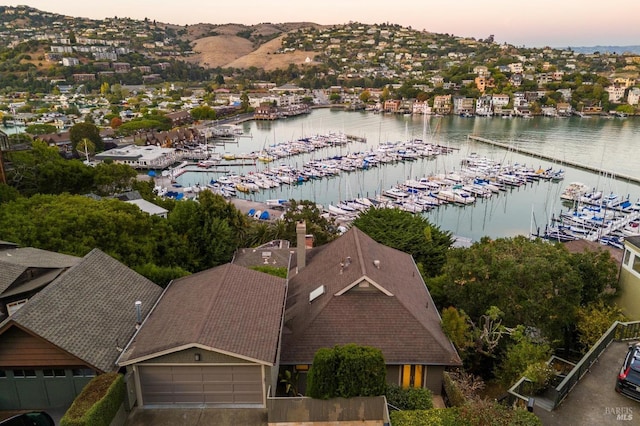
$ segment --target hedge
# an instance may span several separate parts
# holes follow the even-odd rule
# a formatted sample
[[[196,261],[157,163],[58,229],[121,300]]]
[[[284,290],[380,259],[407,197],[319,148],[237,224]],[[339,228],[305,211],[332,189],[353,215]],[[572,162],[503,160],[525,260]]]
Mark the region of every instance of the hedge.
[[[60,426],[109,426],[123,403],[126,395],[126,390],[123,375],[116,373],[107,373],[95,377],[86,385],[82,391],[76,398],[71,406],[61,420]]]
[[[382,352],[374,348],[352,344],[341,346],[336,346],[332,349],[322,348],[316,352],[312,366],[309,372],[307,386],[307,395],[313,398],[326,399],[338,397],[347,398],[362,396],[376,396],[385,394],[386,380],[386,368]]]

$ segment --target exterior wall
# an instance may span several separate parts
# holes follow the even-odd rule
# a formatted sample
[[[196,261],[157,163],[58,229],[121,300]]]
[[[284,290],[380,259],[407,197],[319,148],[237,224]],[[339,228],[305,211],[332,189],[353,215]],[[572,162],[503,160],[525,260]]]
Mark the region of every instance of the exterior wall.
[[[43,339],[31,335],[15,327],[12,327],[0,336],[0,368],[11,367],[43,367],[66,366],[84,366],[85,362],[58,349]]]
[[[325,400],[306,398],[275,398],[267,400],[269,426],[309,425],[318,426],[322,425],[331,426],[339,425],[379,426],[390,424],[385,396],[378,397],[359,397],[346,399],[340,398]]]
[[[621,308],[626,316],[631,320],[640,320],[640,306],[637,304],[640,299],[640,271],[633,270],[634,262],[640,262],[640,249],[629,243],[625,244],[625,251],[623,255],[623,261],[620,272],[620,282],[621,292],[616,302]]]
[[[446,367],[442,366],[429,366],[425,367],[426,373],[426,387],[431,391],[433,395],[440,395],[442,391],[443,383],[443,373]]]

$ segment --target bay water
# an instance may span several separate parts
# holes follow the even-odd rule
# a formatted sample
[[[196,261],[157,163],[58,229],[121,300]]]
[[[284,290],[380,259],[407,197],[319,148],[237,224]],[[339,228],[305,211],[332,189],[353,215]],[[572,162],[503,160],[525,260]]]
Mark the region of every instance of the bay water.
[[[214,152],[236,154],[258,152],[268,146],[318,134],[336,132],[366,138],[366,142],[353,142],[344,146],[319,150],[312,153],[284,158],[268,164],[258,162],[236,167],[216,167],[211,171],[203,172],[195,167],[177,179],[184,186],[203,185],[228,171],[242,174],[266,169],[285,164],[301,168],[306,161],[356,152],[374,150],[382,143],[405,141],[416,138],[427,140],[454,149],[451,154],[360,170],[328,179],[312,180],[299,185],[288,185],[242,196],[258,201],[281,198],[313,201],[324,206],[361,196],[374,197],[386,189],[409,178],[416,178],[459,170],[463,159],[473,153],[503,163],[519,163],[531,166],[566,170],[566,177],[562,182],[538,181],[497,194],[468,206],[445,205],[423,214],[433,223],[457,236],[476,241],[485,235],[494,238],[526,235],[544,227],[552,218],[570,207],[561,203],[560,195],[568,183],[580,182],[607,193],[613,192],[635,201],[640,198],[640,185],[616,177],[622,175],[640,178],[640,118],[552,118],[548,117],[520,118],[466,118],[455,116],[438,117],[417,115],[412,116],[351,112],[329,109],[318,109],[307,115],[274,121],[248,121],[241,124],[244,134],[237,142],[213,146]],[[553,157],[558,161],[542,160],[499,147],[469,140],[470,134]],[[569,167],[562,162],[569,160],[597,168],[603,172],[595,173]]]

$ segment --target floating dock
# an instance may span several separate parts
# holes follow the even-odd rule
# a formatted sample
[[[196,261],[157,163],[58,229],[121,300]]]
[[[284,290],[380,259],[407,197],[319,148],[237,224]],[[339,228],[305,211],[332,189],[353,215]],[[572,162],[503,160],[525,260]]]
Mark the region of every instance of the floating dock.
[[[499,147],[515,152],[565,165],[595,173],[600,174],[608,175],[620,180],[623,180],[637,184],[640,184],[640,178],[614,172],[587,165],[569,160],[562,160],[549,155],[539,153],[525,149],[520,148],[511,144],[498,142],[473,135],[468,135],[468,139],[475,141],[480,142]]]

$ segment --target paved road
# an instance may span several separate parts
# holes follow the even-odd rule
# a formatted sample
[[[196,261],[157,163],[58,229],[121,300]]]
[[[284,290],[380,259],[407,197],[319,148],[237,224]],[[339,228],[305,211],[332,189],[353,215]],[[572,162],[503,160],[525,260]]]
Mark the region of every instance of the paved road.
[[[548,412],[536,407],[535,412],[542,421],[543,426],[579,426],[640,425],[640,402],[632,400],[619,394],[614,390],[615,382],[628,347],[628,342],[613,342],[593,365],[590,370],[568,395],[561,405],[552,412]]]

